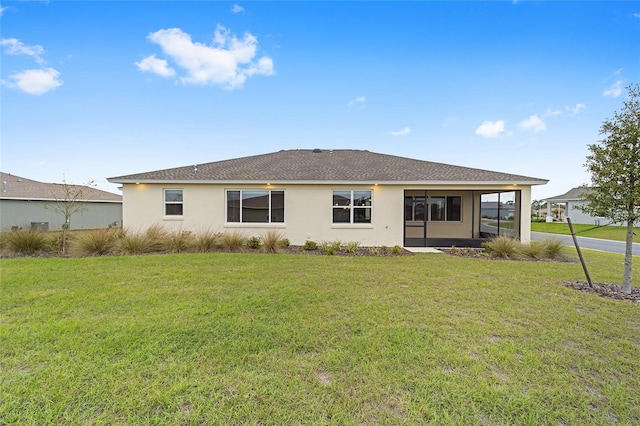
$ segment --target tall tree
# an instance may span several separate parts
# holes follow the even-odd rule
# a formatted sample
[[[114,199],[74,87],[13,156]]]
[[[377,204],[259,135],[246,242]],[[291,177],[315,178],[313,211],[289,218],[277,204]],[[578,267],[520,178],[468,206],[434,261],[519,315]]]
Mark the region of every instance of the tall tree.
[[[588,145],[590,153],[587,157],[585,165],[591,176],[591,187],[584,191],[585,206],[581,209],[588,213],[605,217],[616,223],[626,223],[626,245],[624,267],[623,292],[631,294],[632,248],[634,224],[640,220],[640,85],[632,84],[627,87],[629,97],[624,101],[622,110],[614,112],[613,118],[604,121],[599,132],[602,138],[599,143]]]

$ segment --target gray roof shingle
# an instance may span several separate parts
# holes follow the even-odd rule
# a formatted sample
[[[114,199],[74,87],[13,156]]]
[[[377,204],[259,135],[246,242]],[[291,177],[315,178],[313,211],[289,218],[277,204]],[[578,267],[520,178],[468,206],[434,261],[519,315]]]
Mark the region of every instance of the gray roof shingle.
[[[564,194],[544,199],[547,201],[556,201],[560,202],[567,201],[573,201],[582,200],[585,193],[589,191],[589,188],[583,187],[574,187]]]
[[[45,183],[10,174],[2,172],[0,172],[1,181],[0,192],[0,199],[52,200],[62,200],[65,198],[63,185],[56,183]],[[77,188],[82,190],[81,201],[120,202],[122,202],[122,196],[87,186],[75,185],[68,185],[74,190]]]
[[[284,150],[276,152],[208,163],[141,173],[109,178],[109,182],[120,183],[143,182],[248,182],[274,183],[297,182],[344,182],[353,183],[450,182],[545,184],[548,180],[518,175],[438,163],[360,150],[348,150]]]

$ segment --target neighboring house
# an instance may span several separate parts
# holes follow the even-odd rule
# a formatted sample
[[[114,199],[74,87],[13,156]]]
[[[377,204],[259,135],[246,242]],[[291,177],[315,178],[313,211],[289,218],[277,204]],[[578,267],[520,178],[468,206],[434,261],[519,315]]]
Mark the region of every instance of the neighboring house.
[[[498,218],[506,220],[515,218],[515,206],[511,204],[507,204],[499,202],[493,201],[481,202],[481,217],[491,219],[496,219]]]
[[[545,184],[548,180],[431,162],[359,150],[290,150],[196,165],[109,178],[110,182],[123,184],[123,224],[127,229],[140,230],[159,224],[173,230],[198,231],[238,231],[248,236],[260,236],[269,230],[277,230],[295,245],[304,244],[305,240],[357,242],[364,246],[476,246],[489,235],[481,229],[481,199],[490,193],[497,200],[500,193],[509,192],[514,194],[515,233],[524,241],[530,240],[530,220],[531,186]]]
[[[5,231],[16,229],[59,230],[65,222],[64,216],[57,212],[55,208],[57,202],[65,200],[64,184],[44,183],[6,173],[0,172],[1,177],[0,198],[0,230]],[[122,225],[122,196],[87,186],[67,185],[74,194],[81,190],[81,196],[78,201],[81,206],[80,210],[71,216],[70,229],[90,229],[105,228],[116,225]]]
[[[573,223],[580,224],[584,224],[605,225],[609,224],[610,220],[604,217],[598,216],[592,216],[582,211],[579,207],[584,205],[583,195],[584,191],[588,191],[588,188],[580,187],[570,189],[567,193],[546,199],[547,207],[547,222],[553,221],[552,204],[560,205],[560,212],[564,206],[564,218],[569,217]]]

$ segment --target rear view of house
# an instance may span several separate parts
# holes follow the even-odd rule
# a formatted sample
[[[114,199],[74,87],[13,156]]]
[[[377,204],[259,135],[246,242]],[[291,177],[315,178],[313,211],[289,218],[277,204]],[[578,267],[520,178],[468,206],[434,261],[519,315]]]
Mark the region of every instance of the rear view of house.
[[[191,231],[239,231],[247,235],[259,236],[269,230],[278,230],[294,244],[303,244],[305,240],[326,241],[357,241],[364,246],[400,245],[410,247],[479,245],[483,239],[499,233],[508,233],[528,242],[530,235],[531,185],[547,184],[547,180],[511,174],[444,164],[359,150],[285,150],[266,154],[110,178],[110,182],[123,184],[123,224],[127,229],[140,230],[159,224],[169,229]],[[514,211],[508,220],[499,215],[494,219],[483,218],[483,201],[501,204],[508,200]]]

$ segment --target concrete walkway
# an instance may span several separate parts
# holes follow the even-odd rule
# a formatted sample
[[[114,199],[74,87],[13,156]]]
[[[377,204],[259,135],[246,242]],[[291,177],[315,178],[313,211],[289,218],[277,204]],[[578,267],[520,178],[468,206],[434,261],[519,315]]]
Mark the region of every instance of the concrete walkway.
[[[442,253],[442,251],[436,249],[431,247],[403,247],[408,251],[414,253]]]

